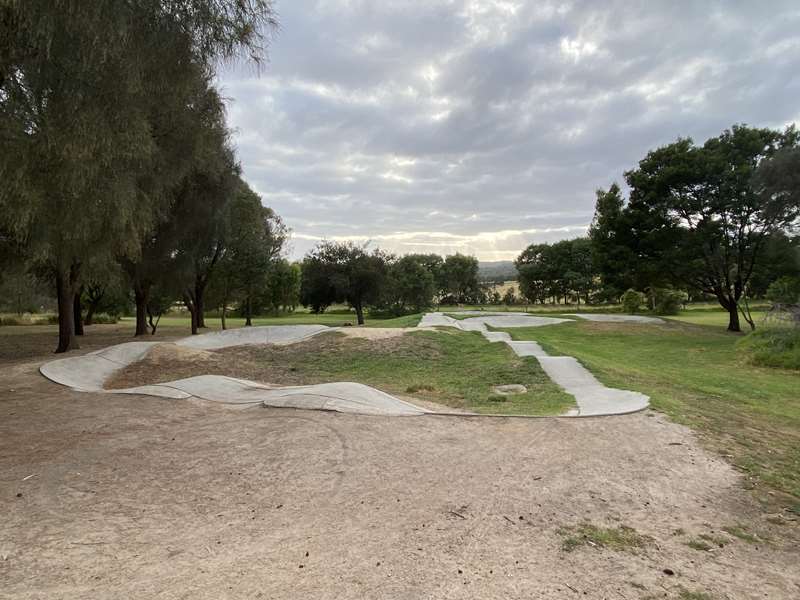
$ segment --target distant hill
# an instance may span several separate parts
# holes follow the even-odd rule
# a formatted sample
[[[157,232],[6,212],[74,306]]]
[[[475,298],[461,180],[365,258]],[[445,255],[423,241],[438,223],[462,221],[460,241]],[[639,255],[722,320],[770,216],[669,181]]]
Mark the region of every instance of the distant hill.
[[[479,279],[482,281],[505,281],[517,279],[517,272],[513,261],[490,261],[486,262],[479,262]]]

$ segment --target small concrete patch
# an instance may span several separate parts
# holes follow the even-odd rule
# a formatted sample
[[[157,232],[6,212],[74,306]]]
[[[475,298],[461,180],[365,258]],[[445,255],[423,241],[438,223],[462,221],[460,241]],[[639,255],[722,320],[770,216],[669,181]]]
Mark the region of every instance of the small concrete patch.
[[[664,320],[659,318],[639,315],[611,314],[599,314],[577,313],[568,315],[568,316],[577,317],[586,320],[596,322],[644,323],[659,324],[664,323]]]

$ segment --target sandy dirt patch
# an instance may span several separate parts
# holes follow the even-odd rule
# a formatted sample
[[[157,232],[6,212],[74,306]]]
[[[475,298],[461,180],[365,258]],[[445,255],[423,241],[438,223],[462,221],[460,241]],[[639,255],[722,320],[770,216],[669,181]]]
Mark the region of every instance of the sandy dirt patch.
[[[422,331],[436,331],[436,329],[427,327],[420,328],[414,327],[398,328],[348,327],[343,327],[337,330],[349,338],[358,338],[372,340],[388,339],[401,336],[409,332]]]
[[[73,392],[44,380],[36,371],[40,361],[1,366],[0,383],[0,596],[11,598],[505,598],[678,598],[682,590],[707,593],[711,598],[793,598],[800,594],[796,524],[773,525],[741,484],[740,476],[723,461],[703,451],[690,432],[653,412],[603,419],[474,419],[446,417],[387,418],[259,408],[233,412],[217,406],[144,397]],[[629,526],[652,541],[634,553],[586,546],[565,553],[560,529],[588,521],[605,527]],[[699,552],[686,544],[701,534],[726,538],[725,547]],[[721,532],[723,526],[741,524],[760,538],[752,544]]]

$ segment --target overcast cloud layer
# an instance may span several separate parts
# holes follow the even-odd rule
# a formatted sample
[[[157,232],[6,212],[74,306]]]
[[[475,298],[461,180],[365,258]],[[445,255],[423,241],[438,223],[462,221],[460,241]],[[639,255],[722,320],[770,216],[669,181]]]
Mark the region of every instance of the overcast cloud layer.
[[[471,253],[483,260],[513,259],[529,243],[575,237],[584,234],[593,214],[595,188],[609,186],[650,149],[687,135],[701,142],[735,123],[777,127],[800,120],[800,4],[794,2],[565,2],[477,0],[416,2],[324,0],[317,1],[285,0],[276,3],[282,29],[271,46],[269,63],[258,74],[250,67],[231,69],[221,75],[222,92],[231,99],[229,114],[246,179],[293,229],[293,257],[299,257],[321,238],[366,241],[395,252]]]

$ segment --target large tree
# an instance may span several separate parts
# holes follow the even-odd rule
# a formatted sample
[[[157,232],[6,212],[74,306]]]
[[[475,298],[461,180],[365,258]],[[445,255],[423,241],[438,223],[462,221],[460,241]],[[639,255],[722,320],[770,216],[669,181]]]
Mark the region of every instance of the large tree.
[[[714,296],[729,313],[729,331],[740,331],[739,308],[757,264],[770,236],[792,225],[799,215],[797,181],[798,159],[798,134],[792,127],[783,132],[740,126],[736,126],[698,147],[689,139],[683,139],[648,153],[637,168],[626,173],[626,179],[631,189],[627,211],[632,236],[647,243],[637,247],[637,258],[660,269],[676,283],[694,287]]]
[[[183,151],[158,137],[169,128],[156,127],[159,111],[175,106],[186,79],[183,75],[196,69],[210,74],[217,59],[230,57],[240,51],[260,57],[263,26],[273,24],[273,12],[269,0],[183,0],[167,3],[150,0],[126,2],[62,0],[15,0],[0,4],[0,139],[4,148],[0,156],[0,226],[26,247],[27,256],[51,271],[59,300],[59,353],[76,347],[73,300],[82,283],[82,266],[88,257],[101,254],[135,256],[145,232],[153,228],[167,195],[157,176],[171,176],[167,157]]]
[[[304,258],[302,269],[301,302],[306,306],[311,306],[316,310],[323,309],[335,302],[347,302],[356,312],[358,325],[364,325],[364,308],[380,301],[382,291],[387,279],[387,256],[379,250],[368,252],[365,247],[349,242],[334,242],[326,241],[321,243]]]
[[[446,257],[441,267],[442,279],[446,287],[446,291],[457,303],[476,302],[480,293],[480,288],[478,278],[478,261],[475,257],[458,253]]]

